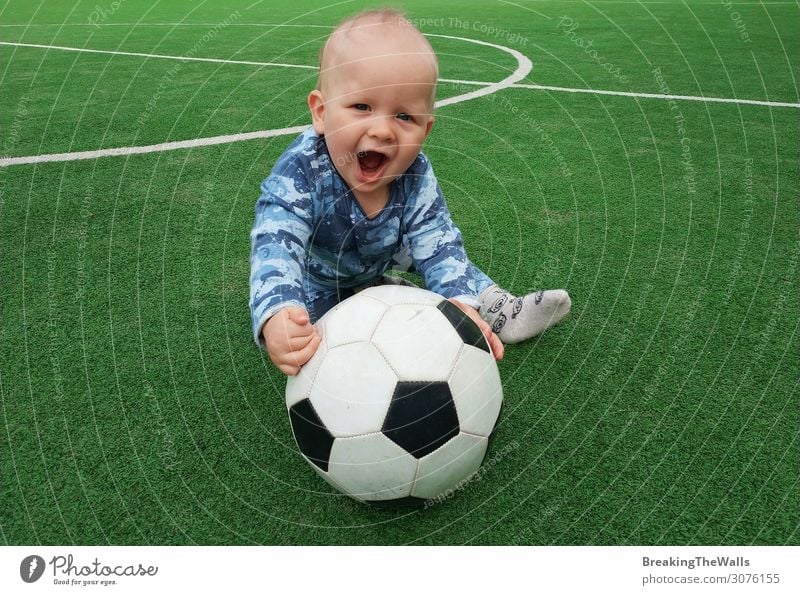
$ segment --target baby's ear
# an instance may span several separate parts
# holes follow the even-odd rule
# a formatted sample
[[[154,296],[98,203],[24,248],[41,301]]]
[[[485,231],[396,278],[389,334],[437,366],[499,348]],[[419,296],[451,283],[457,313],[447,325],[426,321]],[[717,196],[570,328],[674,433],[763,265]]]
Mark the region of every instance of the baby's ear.
[[[427,137],[430,133],[435,120],[435,118],[431,115],[426,125],[425,137],[427,138]]]
[[[319,136],[324,135],[324,121],[323,117],[325,108],[324,101],[321,91],[315,88],[309,95],[307,101],[312,118],[312,123],[315,130]]]

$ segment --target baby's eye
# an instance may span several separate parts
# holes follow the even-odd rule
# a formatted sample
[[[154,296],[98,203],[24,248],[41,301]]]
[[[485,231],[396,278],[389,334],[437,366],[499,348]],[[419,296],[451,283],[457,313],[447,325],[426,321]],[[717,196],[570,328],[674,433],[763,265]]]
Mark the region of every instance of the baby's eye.
[[[355,109],[359,111],[368,111],[370,107],[366,104],[360,103],[358,103],[351,106]]]
[[[396,117],[401,120],[404,121],[413,121],[413,117],[409,114],[405,113],[398,113]]]

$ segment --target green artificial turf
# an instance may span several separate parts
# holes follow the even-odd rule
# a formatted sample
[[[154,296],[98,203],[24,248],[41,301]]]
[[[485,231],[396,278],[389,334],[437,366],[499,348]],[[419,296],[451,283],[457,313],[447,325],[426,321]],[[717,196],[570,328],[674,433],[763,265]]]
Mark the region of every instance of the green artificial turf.
[[[420,510],[375,510],[334,493],[297,454],[283,402],[284,379],[252,342],[248,308],[248,236],[259,185],[292,136],[151,154],[0,168],[0,540],[12,544],[798,544],[798,309],[800,109],[509,88],[489,96],[441,108],[426,147],[473,261],[514,292],[565,286],[574,298],[571,317],[536,340],[508,348],[501,366],[506,406],[482,476],[443,504]],[[525,84],[798,103],[798,5],[792,4],[565,2],[398,2],[426,33],[478,39],[517,50],[534,62]],[[304,98],[314,84],[314,70],[193,62],[0,45],[0,157],[10,157],[138,145],[292,126],[308,122]],[[126,1],[117,5],[71,1],[55,3],[9,2],[0,12],[0,41],[129,52],[313,65],[327,28],[368,3]],[[497,82],[517,68],[515,58],[496,48],[432,36],[445,79]],[[441,83],[440,99],[473,90],[476,86]],[[591,39],[596,55],[579,46]]]

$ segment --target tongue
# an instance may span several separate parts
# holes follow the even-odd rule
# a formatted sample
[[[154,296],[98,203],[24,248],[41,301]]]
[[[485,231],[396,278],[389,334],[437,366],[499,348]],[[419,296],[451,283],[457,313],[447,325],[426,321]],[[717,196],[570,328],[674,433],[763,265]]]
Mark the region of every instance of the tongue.
[[[384,156],[380,153],[373,151],[368,151],[359,155],[359,160],[363,169],[368,170],[374,170],[379,168],[382,164],[384,160]]]

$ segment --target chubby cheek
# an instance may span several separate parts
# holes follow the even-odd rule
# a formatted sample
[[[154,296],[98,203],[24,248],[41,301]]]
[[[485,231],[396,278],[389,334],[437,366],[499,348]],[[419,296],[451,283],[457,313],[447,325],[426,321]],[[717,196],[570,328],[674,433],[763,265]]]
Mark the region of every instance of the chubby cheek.
[[[357,161],[352,153],[339,144],[335,143],[328,143],[328,147],[332,163],[338,172],[348,183],[352,183],[352,173],[357,163]]]
[[[415,161],[421,150],[421,146],[407,147],[396,163],[397,168],[401,170],[399,173],[404,173]]]

